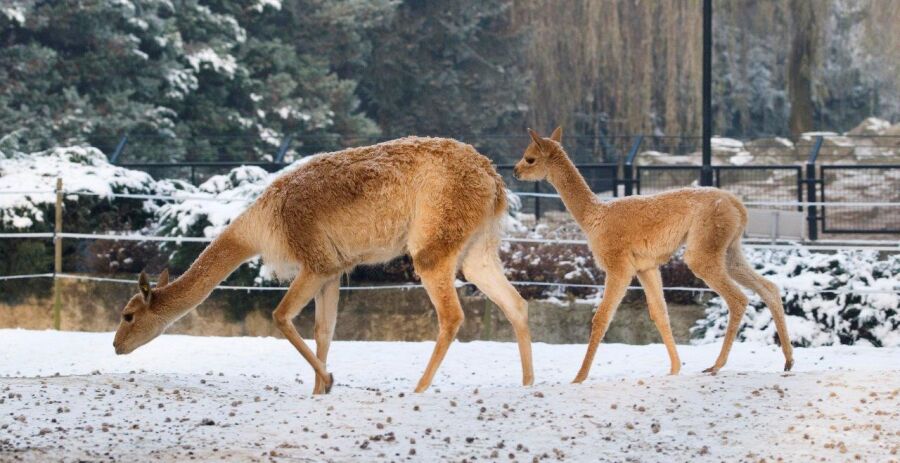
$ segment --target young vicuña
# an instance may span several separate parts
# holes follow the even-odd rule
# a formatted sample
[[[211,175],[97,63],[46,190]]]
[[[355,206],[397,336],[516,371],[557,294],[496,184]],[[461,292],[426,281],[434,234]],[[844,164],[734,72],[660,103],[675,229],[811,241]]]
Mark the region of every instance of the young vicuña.
[[[450,139],[410,137],[374,145],[317,155],[299,167],[278,177],[245,212],[228,225],[181,277],[169,283],[167,271],[162,274],[155,288],[151,288],[146,273],[139,277],[140,292],[127,303],[114,342],[116,353],[126,354],[160,335],[167,327],[205,300],[212,290],[239,265],[260,253],[269,266],[286,264],[298,267],[298,273],[273,315],[279,329],[316,371],[315,393],[328,393],[334,380],[326,369],[326,359],[336,320],[340,276],[357,265],[384,262],[408,252],[437,313],[439,329],[436,345],[415,391],[427,390],[464,318],[454,283],[458,269],[504,312],[514,328],[520,352],[524,385],[533,383],[532,359],[526,302],[506,279],[498,255],[501,225],[507,206],[504,183],[489,161],[469,145]],[[291,321],[311,299],[315,298],[315,336],[317,351],[314,355]]]
[[[634,196],[603,202],[596,197],[567,155],[561,144],[561,128],[557,128],[549,138],[542,138],[529,128],[532,141],[515,167],[516,178],[537,182],[546,178],[558,191],[565,205],[585,233],[596,262],[606,273],[604,294],[592,321],[592,330],[585,358],[574,382],[579,383],[586,379],[597,348],[635,273],[645,291],[650,315],[661,335],[671,361],[670,374],[677,374],[681,367],[670,325],[663,293],[659,266],[666,262],[679,247],[685,245],[684,260],[691,270],[726,301],[729,309],[729,320],[721,351],[713,366],[704,371],[714,373],[725,365],[748,301],[738,284],[756,292],[771,310],[785,359],[784,371],[790,370],[793,364],[792,349],[787,331],[784,312],[778,287],[760,275],[746,262],[741,249],[740,241],[747,222],[747,212],[739,199],[730,193],[714,188],[685,188],[648,196]]]

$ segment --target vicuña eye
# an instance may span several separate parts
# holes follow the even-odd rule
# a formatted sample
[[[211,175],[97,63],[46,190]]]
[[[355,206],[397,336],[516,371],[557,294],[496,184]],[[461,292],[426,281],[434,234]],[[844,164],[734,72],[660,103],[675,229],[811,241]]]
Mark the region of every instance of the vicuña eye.
[[[123,314],[123,320],[126,322],[131,323],[133,320],[133,313]]]
[[[529,164],[534,164],[535,160],[535,158],[526,158],[526,162]]]

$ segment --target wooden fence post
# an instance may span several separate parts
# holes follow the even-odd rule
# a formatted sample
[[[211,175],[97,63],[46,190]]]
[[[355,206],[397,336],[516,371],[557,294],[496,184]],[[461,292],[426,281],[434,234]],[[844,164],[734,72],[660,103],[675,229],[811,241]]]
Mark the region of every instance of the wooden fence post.
[[[56,187],[55,221],[54,236],[54,273],[53,290],[54,294],[53,311],[53,325],[55,330],[60,330],[61,324],[61,299],[58,274],[62,272],[62,239],[59,235],[62,231],[63,181],[58,177]]]

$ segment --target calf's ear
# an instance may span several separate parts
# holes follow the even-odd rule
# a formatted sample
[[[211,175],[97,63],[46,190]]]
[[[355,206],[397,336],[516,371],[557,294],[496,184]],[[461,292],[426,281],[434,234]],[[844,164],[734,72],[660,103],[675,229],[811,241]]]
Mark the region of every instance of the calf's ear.
[[[552,133],[550,137],[550,139],[559,143],[561,143],[562,130],[561,126],[558,126]]]
[[[142,271],[139,276],[138,284],[141,293],[145,302],[149,303],[151,294],[151,290],[150,285],[149,278],[146,272]]]
[[[156,287],[158,288],[162,288],[166,286],[169,282],[169,273],[167,268],[163,270],[159,276]]]

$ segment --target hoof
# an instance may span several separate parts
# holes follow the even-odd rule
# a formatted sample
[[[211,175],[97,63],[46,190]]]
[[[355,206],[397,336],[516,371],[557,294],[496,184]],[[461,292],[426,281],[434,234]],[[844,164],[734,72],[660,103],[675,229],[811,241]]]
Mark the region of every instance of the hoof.
[[[419,394],[424,392],[429,388],[431,383],[424,383],[424,384],[420,381],[417,385],[414,391],[414,393],[415,393]]]
[[[534,379],[532,378],[524,378],[523,381],[523,386],[529,386],[533,385]]]
[[[316,375],[315,385],[313,391],[313,395],[327,394],[330,392],[334,382],[333,375],[329,373],[328,381],[327,383],[321,379]]]
[[[333,374],[329,373],[329,379],[327,383],[325,385],[325,390],[325,394],[331,393],[330,392],[334,383],[334,379]]]
[[[784,371],[787,372],[791,371],[792,368],[794,363],[793,359],[786,361],[784,365]]]
[[[703,373],[708,373],[713,376],[716,375],[719,369],[713,366],[703,370]]]

